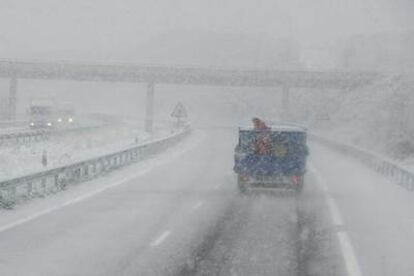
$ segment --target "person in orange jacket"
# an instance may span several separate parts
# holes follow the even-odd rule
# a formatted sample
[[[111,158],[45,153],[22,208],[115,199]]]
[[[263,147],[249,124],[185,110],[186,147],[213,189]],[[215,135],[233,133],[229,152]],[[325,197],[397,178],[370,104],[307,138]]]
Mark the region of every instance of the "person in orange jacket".
[[[270,133],[265,130],[270,130],[270,129],[265,123],[265,122],[260,119],[256,117],[255,116],[252,120],[254,128],[254,129],[259,131],[256,135],[256,140],[254,146],[254,150],[255,154],[262,155],[271,154],[271,138]]]
[[[268,130],[269,128],[265,123],[264,121],[256,117],[255,116],[252,120],[253,124],[255,130]]]

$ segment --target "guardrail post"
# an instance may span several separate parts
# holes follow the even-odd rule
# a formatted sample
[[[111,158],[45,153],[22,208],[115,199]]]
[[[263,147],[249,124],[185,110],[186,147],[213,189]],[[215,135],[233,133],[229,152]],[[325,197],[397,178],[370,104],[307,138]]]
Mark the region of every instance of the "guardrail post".
[[[8,119],[11,120],[15,120],[16,118],[16,114],[17,96],[17,79],[14,77],[13,76],[10,80],[9,93],[9,98],[8,107],[9,105],[8,114]]]
[[[145,128],[145,131],[149,132],[147,133],[152,133],[153,129],[153,125],[154,107],[154,84],[155,83],[151,82],[147,84],[146,106]]]
[[[6,195],[2,194],[1,196],[2,202],[5,208],[9,209],[13,208],[16,202],[16,188],[17,187],[13,186],[6,189]]]
[[[406,185],[407,189],[411,191],[414,190],[414,180],[412,176],[408,175],[407,179],[407,183]]]
[[[41,180],[42,195],[46,195],[47,192],[46,179],[47,181],[46,177],[43,177]]]
[[[80,172],[79,168],[75,168],[73,171],[73,177],[77,182],[80,178]]]
[[[87,163],[84,167],[84,176],[85,178],[89,178],[89,166]]]
[[[31,181],[27,183],[27,195],[28,197],[32,197],[33,195],[33,185]]]
[[[399,173],[398,182],[399,182],[401,186],[405,186],[404,175],[404,173],[400,171]]]
[[[59,188],[59,174],[56,174],[54,177],[54,184],[56,188]]]

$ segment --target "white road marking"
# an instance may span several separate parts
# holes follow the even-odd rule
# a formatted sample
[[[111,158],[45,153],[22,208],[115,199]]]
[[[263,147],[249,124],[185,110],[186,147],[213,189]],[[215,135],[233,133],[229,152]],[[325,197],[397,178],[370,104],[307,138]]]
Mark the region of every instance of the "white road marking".
[[[195,210],[201,207],[204,203],[201,201],[197,202],[192,208],[194,210]]]
[[[137,177],[142,175],[152,170],[153,166],[152,167],[144,168],[140,169],[140,171],[136,173],[117,181],[116,182],[82,195],[73,199],[67,201],[63,203],[41,211],[35,213],[2,226],[0,226],[0,233],[18,226],[31,221],[40,217],[48,214],[63,208],[74,204],[90,198],[98,194],[132,180]],[[188,146],[186,146],[184,150],[182,148],[177,154],[177,152],[171,155],[174,158],[187,151],[194,147],[200,143],[204,137],[199,137]],[[172,159],[167,159],[157,163],[163,164],[170,161]]]
[[[343,226],[344,224],[342,217],[333,198],[329,195],[328,190],[325,179],[321,176],[319,172],[311,165],[310,164],[310,169],[314,175],[317,181],[316,181],[323,191],[326,197],[326,200],[331,217],[335,226]]]
[[[152,246],[150,247],[155,247],[160,245],[171,233],[170,231],[166,231],[164,232],[155,240],[150,244]]]
[[[327,195],[326,201],[334,224],[336,226],[343,226],[344,224],[343,220],[340,214],[335,202],[331,196]]]
[[[221,183],[219,183],[214,186],[214,190],[217,190],[221,185]]]
[[[111,189],[124,183],[132,180],[138,176],[142,175],[151,170],[150,168],[139,171],[139,173],[124,178],[116,182],[101,188],[74,198],[63,203],[55,206],[33,214],[8,224],[0,226],[0,233],[10,229],[31,221],[35,219],[40,217],[58,210],[67,206],[72,205],[76,203],[92,197],[107,190]]]
[[[351,241],[347,232],[340,228],[336,234],[338,239],[341,251],[345,264],[348,276],[363,276],[355,254]],[[309,165],[310,170],[314,175],[317,181],[316,181],[323,191],[325,195],[330,215],[335,226],[343,226],[344,222],[335,202],[333,198],[329,194],[325,179],[322,176],[317,169],[313,165]]]
[[[345,232],[338,232],[337,234],[341,249],[344,258],[347,271],[349,276],[361,276],[362,274],[357,260],[355,256],[354,250],[350,241],[350,239],[347,233]]]

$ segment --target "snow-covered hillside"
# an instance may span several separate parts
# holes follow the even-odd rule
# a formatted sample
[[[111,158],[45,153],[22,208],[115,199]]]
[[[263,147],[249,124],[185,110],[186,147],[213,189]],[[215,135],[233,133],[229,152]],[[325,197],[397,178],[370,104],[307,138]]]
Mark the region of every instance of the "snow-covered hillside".
[[[296,99],[301,100],[301,110],[296,109],[296,116],[302,120],[306,117],[306,123],[320,133],[326,136],[384,154],[401,161],[406,161],[414,157],[414,112],[414,75],[389,74],[381,80],[370,86],[350,91],[319,91],[315,93],[301,93]],[[311,113],[307,112],[307,105],[316,112]],[[313,108],[319,106],[318,110]]]

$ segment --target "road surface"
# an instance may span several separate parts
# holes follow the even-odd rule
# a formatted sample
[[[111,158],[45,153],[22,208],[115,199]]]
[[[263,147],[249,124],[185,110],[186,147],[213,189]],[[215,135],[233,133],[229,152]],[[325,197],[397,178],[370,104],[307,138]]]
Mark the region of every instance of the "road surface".
[[[315,145],[311,146],[310,170],[306,177],[306,187],[300,196],[287,191],[278,191],[270,193],[255,192],[243,197],[238,194],[232,169],[233,153],[237,130],[215,130],[210,132],[198,131],[180,145],[148,161],[116,171],[105,177],[73,187],[63,193],[19,206],[14,211],[0,211],[0,270],[3,275],[338,275],[388,275],[408,275],[414,271],[410,256],[414,245],[412,234],[414,221],[412,195],[387,181],[354,161]]]

